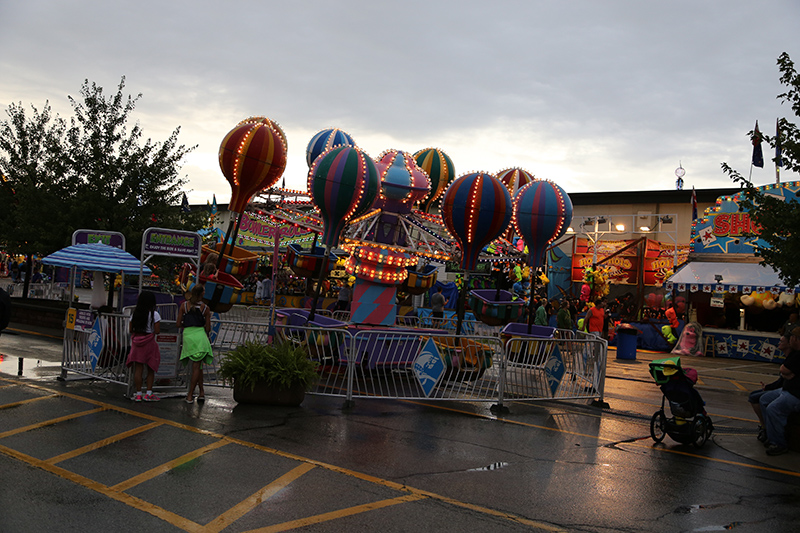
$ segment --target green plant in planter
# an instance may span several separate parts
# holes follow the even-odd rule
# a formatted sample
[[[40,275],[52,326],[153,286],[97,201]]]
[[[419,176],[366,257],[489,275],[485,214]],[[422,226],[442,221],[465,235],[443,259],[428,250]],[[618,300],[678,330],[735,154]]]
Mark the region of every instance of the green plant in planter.
[[[221,361],[218,373],[221,377],[251,391],[255,389],[257,383],[264,383],[267,387],[287,389],[301,386],[304,391],[310,391],[318,380],[317,363],[309,359],[307,347],[287,341],[266,344],[250,341],[227,353]]]

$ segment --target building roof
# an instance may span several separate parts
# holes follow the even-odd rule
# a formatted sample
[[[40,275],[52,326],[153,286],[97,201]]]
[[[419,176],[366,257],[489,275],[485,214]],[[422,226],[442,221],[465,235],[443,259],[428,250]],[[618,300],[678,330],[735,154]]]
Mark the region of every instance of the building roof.
[[[579,206],[594,205],[639,204],[654,203],[667,204],[671,203],[679,204],[691,202],[692,189],[677,190],[639,191],[628,191],[578,192],[568,193],[573,205]],[[742,188],[695,189],[698,203],[714,203],[721,196],[737,194]]]
[[[636,204],[656,203],[667,204],[672,203],[679,204],[691,202],[692,188],[680,190],[615,191],[589,192],[567,192],[573,204],[578,206],[595,205]],[[697,203],[715,203],[718,197],[732,195],[742,191],[738,186],[729,188],[696,189]],[[228,203],[217,203],[218,210],[223,211],[227,210]],[[204,204],[192,204],[191,208],[204,209],[208,206]]]

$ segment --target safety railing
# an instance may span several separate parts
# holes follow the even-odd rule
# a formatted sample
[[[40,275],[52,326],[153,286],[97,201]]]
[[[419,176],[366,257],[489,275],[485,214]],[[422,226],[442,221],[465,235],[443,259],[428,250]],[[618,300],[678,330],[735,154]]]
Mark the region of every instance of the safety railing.
[[[75,329],[66,329],[64,333],[62,353],[62,370],[61,377],[66,379],[68,371],[87,377],[123,384],[128,382],[127,356],[130,349],[129,317],[116,314],[105,314],[96,318],[97,330],[93,327],[85,330],[79,327]]]
[[[204,386],[231,386],[218,377],[218,368],[227,353],[246,342],[268,343],[284,340],[306,347],[310,358],[318,363],[319,381],[310,393],[347,398],[419,399],[490,402],[581,399],[603,399],[607,344],[594,336],[559,330],[555,339],[499,336],[497,327],[485,334],[457,335],[445,329],[375,328],[353,332],[353,328],[327,328],[235,321],[212,320],[211,341],[214,361],[204,366]],[[74,372],[83,376],[126,384],[131,380],[126,364],[130,343],[127,315],[102,315],[99,320],[102,350],[92,350],[97,332],[72,330],[65,331],[62,373]],[[172,322],[164,321],[164,326],[173,328],[178,344],[168,346],[169,356],[162,350],[162,362],[173,366],[159,370],[156,391],[181,394],[187,383],[186,368],[178,362],[180,350],[179,335]]]
[[[606,362],[607,345],[602,339],[552,339],[542,340],[530,338],[512,337],[505,342],[506,364],[503,398],[518,400],[563,399],[602,399]]]
[[[336,320],[343,322],[349,322],[351,317],[350,311],[341,310],[337,310],[332,313],[331,317]]]
[[[40,283],[29,283],[28,298],[32,299],[67,300],[69,295],[68,284],[64,283],[59,283],[44,282]],[[11,296],[22,296],[24,286],[23,282],[13,282],[7,278],[0,281],[0,288],[3,288]]]

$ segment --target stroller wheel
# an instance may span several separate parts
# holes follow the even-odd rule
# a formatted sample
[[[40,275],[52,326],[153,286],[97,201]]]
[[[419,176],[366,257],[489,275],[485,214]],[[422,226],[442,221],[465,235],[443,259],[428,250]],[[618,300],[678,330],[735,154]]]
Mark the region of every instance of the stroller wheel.
[[[692,443],[695,447],[699,448],[703,446],[711,433],[706,419],[703,415],[699,415],[694,419],[692,431],[693,437]]]
[[[653,440],[657,443],[662,442],[666,435],[667,421],[664,411],[660,410],[652,416],[650,426],[650,433]]]

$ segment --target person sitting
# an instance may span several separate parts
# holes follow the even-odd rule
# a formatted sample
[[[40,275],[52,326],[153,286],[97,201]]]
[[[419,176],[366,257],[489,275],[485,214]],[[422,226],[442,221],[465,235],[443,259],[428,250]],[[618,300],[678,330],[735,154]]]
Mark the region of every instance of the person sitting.
[[[791,335],[791,332],[795,327],[800,326],[800,315],[795,310],[789,314],[788,318],[778,331],[782,335]]]
[[[761,442],[765,444],[767,443],[766,427],[760,403],[760,398],[768,391],[776,390],[782,388],[783,384],[783,378],[779,375],[776,380],[768,384],[761,383],[762,387],[759,389],[751,392],[748,397],[748,401],[755,413],[759,421],[757,439]],[[783,354],[788,354],[790,350],[789,341],[791,334],[785,334],[780,339],[777,347]]]
[[[766,453],[771,456],[785,453],[789,450],[786,435],[786,428],[789,415],[796,412],[800,412],[800,326],[792,330],[789,342],[790,350],[780,368],[780,374],[783,379],[782,388],[766,391],[759,399],[760,406],[766,426],[767,446]]]

